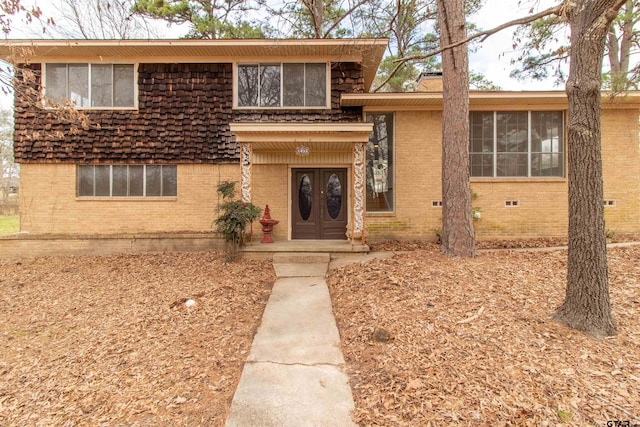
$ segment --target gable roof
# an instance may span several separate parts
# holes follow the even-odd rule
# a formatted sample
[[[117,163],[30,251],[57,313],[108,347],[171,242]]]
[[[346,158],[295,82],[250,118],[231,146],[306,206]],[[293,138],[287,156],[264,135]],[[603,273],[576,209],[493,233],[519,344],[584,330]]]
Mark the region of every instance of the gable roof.
[[[370,88],[389,39],[234,39],[212,40],[190,39],[118,40],[43,40],[0,40],[0,58],[6,60],[18,56],[14,61],[23,62],[96,62],[159,62],[174,63],[199,62],[203,63],[270,60],[268,58],[291,58],[297,61],[328,60],[335,62],[361,62],[363,67],[366,91]]]

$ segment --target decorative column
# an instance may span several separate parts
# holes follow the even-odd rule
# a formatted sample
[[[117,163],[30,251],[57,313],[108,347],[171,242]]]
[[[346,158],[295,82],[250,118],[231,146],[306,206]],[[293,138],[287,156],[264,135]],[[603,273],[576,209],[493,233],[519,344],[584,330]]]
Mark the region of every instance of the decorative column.
[[[355,143],[353,150],[353,205],[352,232],[352,243],[355,236],[360,236],[363,244],[365,239],[364,226],[365,194],[366,173],[365,158],[365,143]]]
[[[241,160],[241,201],[247,203],[251,202],[251,168],[252,166],[251,145],[243,142],[240,146],[241,154],[240,152]]]

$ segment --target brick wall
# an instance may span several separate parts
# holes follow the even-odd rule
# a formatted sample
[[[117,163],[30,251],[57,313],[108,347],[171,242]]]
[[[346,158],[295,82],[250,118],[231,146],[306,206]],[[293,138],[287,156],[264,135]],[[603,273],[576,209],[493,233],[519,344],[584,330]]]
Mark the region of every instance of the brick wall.
[[[418,82],[416,91],[421,92],[443,92],[443,84],[442,75],[419,75]]]
[[[240,170],[238,165],[177,165],[178,181],[177,197],[164,199],[126,199],[122,198],[86,199],[76,198],[76,169],[75,165],[59,164],[26,164],[21,166],[21,190],[20,194],[21,230],[33,234],[73,234],[78,235],[93,234],[148,233],[177,232],[212,232],[218,201],[218,196],[216,190],[218,182],[226,180],[240,181]]]
[[[396,239],[435,239],[435,230],[441,227],[441,208],[432,208],[432,201],[441,200],[441,113],[426,111],[398,111],[395,116],[396,196],[396,208],[393,214],[368,213],[366,217],[369,240]],[[477,239],[498,239],[566,236],[568,223],[568,184],[566,179],[526,179],[472,179],[471,187],[476,196],[472,205],[481,209],[481,219],[474,222]],[[605,209],[606,226],[609,230],[619,233],[640,232],[640,155],[638,143],[638,110],[603,110],[602,122],[604,188],[605,199],[614,199],[617,205]],[[518,200],[519,207],[505,207],[506,200]]]
[[[431,207],[431,200],[441,200],[440,164],[441,160],[441,112],[409,111],[395,113],[395,190],[396,194],[395,205],[395,213],[370,213],[366,215],[367,235],[370,240],[382,240],[399,238],[410,239],[435,238],[435,230],[440,227],[441,217],[441,209]]]
[[[272,235],[274,240],[282,241],[286,241],[288,236],[288,223],[289,209],[288,196],[290,191],[288,188],[288,169],[287,165],[282,164],[280,165],[254,165],[252,169],[252,202],[262,209],[269,204],[272,219],[280,221],[275,227]],[[258,241],[262,238],[261,225],[258,223],[254,223],[254,235]]]
[[[608,230],[615,233],[623,233],[640,232],[640,151],[638,137],[639,131],[637,110],[604,110],[602,117],[602,127],[603,143],[602,148],[604,183],[604,200],[615,200],[616,205],[612,207],[605,207],[605,225]]]
[[[567,179],[538,180],[526,179],[501,181],[497,179],[489,181],[472,180],[471,187],[475,196],[472,205],[480,209],[481,218],[474,222],[477,239],[498,238],[502,239],[515,238],[556,237],[566,236],[568,204],[567,199]],[[518,201],[518,207],[510,207],[505,205],[505,201]]]

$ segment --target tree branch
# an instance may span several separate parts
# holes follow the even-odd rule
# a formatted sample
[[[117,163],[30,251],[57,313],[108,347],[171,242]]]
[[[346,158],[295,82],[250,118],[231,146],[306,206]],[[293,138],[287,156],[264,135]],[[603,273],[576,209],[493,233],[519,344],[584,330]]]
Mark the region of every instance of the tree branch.
[[[302,3],[306,6],[310,13],[312,19],[313,25],[313,30],[316,38],[321,38],[322,20],[323,16],[318,17],[317,4],[318,0],[302,0]]]
[[[401,61],[403,62],[398,62],[398,63],[383,82],[376,88],[371,92],[376,93],[390,81],[401,67],[405,65],[406,61]]]
[[[492,35],[507,28],[514,26],[527,24],[544,17],[552,15],[560,15],[564,5],[564,2],[558,5],[540,12],[536,14],[510,21],[488,30],[476,33],[460,41],[448,45],[424,55],[419,55],[401,58],[394,61],[401,63],[429,58],[437,55],[441,53],[480,38],[482,42]]]
[[[370,0],[360,0],[360,1],[353,5],[350,9],[343,13],[341,17],[336,20],[331,27],[324,32],[323,38],[327,38],[331,32],[332,31],[346,18],[348,17],[358,8],[369,1]]]

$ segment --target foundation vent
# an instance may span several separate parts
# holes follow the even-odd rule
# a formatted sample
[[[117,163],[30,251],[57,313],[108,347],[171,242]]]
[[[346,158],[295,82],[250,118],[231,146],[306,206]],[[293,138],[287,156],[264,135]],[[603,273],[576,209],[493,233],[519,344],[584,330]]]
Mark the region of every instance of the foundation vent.
[[[520,205],[518,200],[506,200],[505,203],[505,207],[519,207]]]

